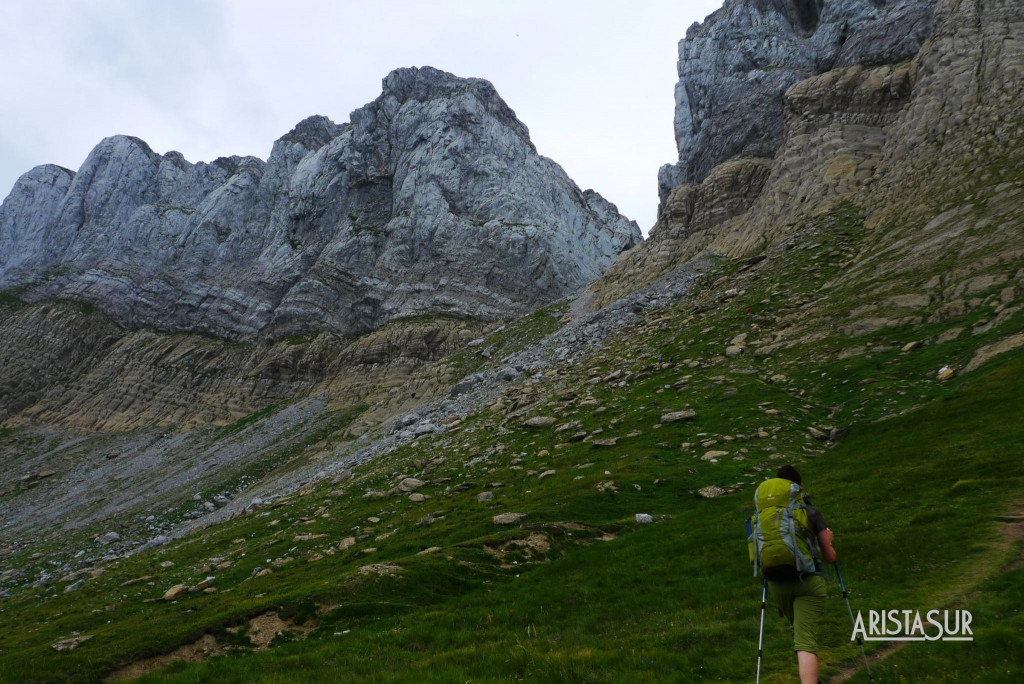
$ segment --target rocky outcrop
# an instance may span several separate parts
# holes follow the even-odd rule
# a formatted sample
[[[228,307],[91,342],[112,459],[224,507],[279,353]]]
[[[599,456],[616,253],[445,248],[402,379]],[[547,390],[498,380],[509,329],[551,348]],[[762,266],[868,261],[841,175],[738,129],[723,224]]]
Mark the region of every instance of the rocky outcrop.
[[[60,426],[76,433],[113,432],[158,426],[177,430],[210,425],[224,425],[268,406],[322,392],[330,409],[341,409],[362,403],[366,407],[359,419],[360,424],[372,424],[416,405],[456,379],[439,360],[461,348],[481,333],[480,324],[438,317],[392,323],[358,338],[344,338],[328,332],[269,343],[234,343],[208,336],[123,329],[100,312],[84,310],[70,302],[46,302],[22,307],[0,306],[0,364],[5,370],[0,382],[0,425],[17,426],[36,424]]]
[[[784,93],[796,82],[836,68],[898,63],[912,57],[930,33],[934,0],[730,0],[701,24],[693,24],[679,45],[678,82],[676,89],[675,133],[680,161],[662,168],[659,174],[659,193],[663,203],[674,186],[701,182],[716,165],[734,157],[772,157],[784,140]]]
[[[809,219],[827,213],[843,202],[852,202],[868,210],[868,227],[887,226],[880,234],[904,254],[907,270],[920,266],[922,253],[930,252],[935,259],[948,245],[937,236],[926,239],[927,225],[919,236],[892,229],[890,224],[903,225],[905,214],[919,215],[921,203],[943,207],[952,193],[1013,176],[1010,163],[998,174],[991,173],[993,155],[1019,136],[1020,99],[1024,90],[1020,30],[1024,9],[1011,2],[978,3],[944,0],[935,7],[933,31],[912,59],[893,64],[859,64],[840,66],[793,83],[785,92],[779,112],[784,132],[772,159],[760,158],[762,173],[737,174],[754,161],[743,156],[717,165],[702,183],[678,184],[663,196],[659,220],[648,241],[625,253],[593,287],[601,306],[657,278],[703,250],[733,257],[746,257],[787,240]],[[715,210],[721,221],[695,224],[713,229],[694,230],[694,206],[731,207],[727,212]],[[1005,251],[1007,235],[990,229],[976,246],[998,255]],[[885,261],[892,268],[899,262],[888,252]],[[892,17],[908,16],[904,10],[895,9]],[[723,185],[719,180],[723,176],[734,180]]]
[[[595,303],[599,306],[607,305],[663,275],[680,264],[683,258],[694,255],[707,248],[718,232],[718,227],[734,217],[744,214],[760,194],[771,170],[771,160],[760,158],[741,158],[721,164],[699,185],[681,185],[673,188],[663,204],[658,221],[645,242],[623,254],[593,286],[597,296]]]
[[[640,241],[639,229],[594,191],[581,192],[556,163],[537,154],[525,127],[486,80],[459,78],[431,68],[395,70],[383,80],[383,93],[340,126],[323,117],[310,117],[276,142],[268,160],[236,156],[193,165],[176,152],[158,155],[139,139],[119,135],[100,142],[76,174],[54,166],[39,167],[22,176],[0,210],[0,288],[17,286],[23,299],[66,298],[95,304],[122,325],[208,333],[235,339],[264,339],[322,330],[344,335],[365,333],[391,321],[426,313],[490,319],[507,318],[571,292],[597,277],[621,251]]]

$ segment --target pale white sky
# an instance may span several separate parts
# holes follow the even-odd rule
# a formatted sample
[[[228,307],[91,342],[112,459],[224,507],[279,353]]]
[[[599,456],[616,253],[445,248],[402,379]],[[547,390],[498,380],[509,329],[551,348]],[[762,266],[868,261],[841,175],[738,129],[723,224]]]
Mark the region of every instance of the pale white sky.
[[[104,137],[118,133],[139,136],[160,154],[176,149],[192,162],[234,154],[267,157],[274,141],[307,115],[323,114],[340,123],[355,109],[379,95],[381,79],[394,67],[430,65],[461,76],[487,78],[527,126],[539,151],[562,165],[580,187],[597,189],[647,232],[656,218],[658,166],[677,160],[672,126],[678,43],[689,25],[715,10],[722,1],[490,0],[263,1],[245,0],[3,0],[0,9],[0,196],[7,195],[18,176],[37,164],[55,163],[77,170],[92,147]]]

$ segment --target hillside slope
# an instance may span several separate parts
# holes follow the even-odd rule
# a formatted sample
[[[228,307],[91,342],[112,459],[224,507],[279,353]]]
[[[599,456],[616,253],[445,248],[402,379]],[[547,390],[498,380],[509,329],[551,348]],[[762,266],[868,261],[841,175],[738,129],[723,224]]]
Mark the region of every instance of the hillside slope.
[[[370,405],[331,408],[320,394],[279,403],[227,425],[170,435],[142,430],[84,437],[72,443],[29,424],[0,432],[0,455],[26,478],[0,489],[0,592],[0,678],[18,681],[96,681],[148,675],[148,681],[750,681],[756,661],[760,587],[747,562],[743,525],[755,486],[783,463],[796,463],[832,527],[855,609],[971,609],[976,641],[868,648],[877,681],[1014,681],[1024,669],[1024,505],[1021,460],[1024,360],[1024,15],[1019,3],[943,0],[935,6],[933,31],[910,62],[869,67],[845,66],[797,82],[788,89],[785,139],[774,158],[729,160],[698,185],[679,186],[658,236],[626,253],[593,290],[488,331],[465,348],[421,366],[437,386],[460,379],[396,419],[354,427]],[[823,679],[866,681],[837,587],[831,584],[822,638]],[[791,682],[795,671],[786,624],[770,613],[766,622],[764,682]],[[147,458],[167,465],[168,487],[116,470],[119,459]],[[74,450],[92,440],[134,445],[92,462]],[[84,488],[95,505],[80,513],[53,504]],[[15,309],[17,316],[44,315],[34,305]],[[701,230],[687,235],[683,221],[698,221]],[[219,458],[232,467],[205,472]]]

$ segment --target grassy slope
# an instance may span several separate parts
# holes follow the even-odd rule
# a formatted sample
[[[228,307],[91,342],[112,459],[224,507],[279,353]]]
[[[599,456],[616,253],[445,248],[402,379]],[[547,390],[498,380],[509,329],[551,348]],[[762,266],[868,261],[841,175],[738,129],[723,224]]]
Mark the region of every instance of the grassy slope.
[[[1022,550],[1001,537],[999,517],[1020,502],[1024,353],[1010,353],[947,385],[931,379],[945,362],[962,367],[975,348],[1022,327],[1021,313],[988,332],[900,354],[901,344],[982,318],[983,312],[930,327],[889,328],[854,340],[832,332],[826,343],[810,341],[766,355],[694,365],[685,361],[716,358],[733,335],[797,311],[831,277],[862,237],[856,208],[844,207],[812,226],[835,248],[829,254],[789,251],[732,301],[716,299],[731,281],[704,288],[697,314],[690,299],[649,316],[649,323],[609,341],[605,350],[539,381],[542,398],[567,390],[596,397],[604,413],[573,400],[543,399],[520,418],[483,410],[446,435],[426,437],[362,469],[345,497],[331,498],[325,485],[164,548],[120,561],[73,593],[37,589],[6,600],[0,618],[0,679],[96,681],[122,663],[165,652],[210,632],[237,651],[202,663],[174,665],[152,677],[181,681],[331,681],[362,678],[371,681],[749,681],[756,654],[759,583],[748,574],[742,530],[754,483],[781,462],[796,461],[832,526],[856,608],[971,606],[979,636],[973,644],[910,645],[878,666],[882,673],[914,680],[1004,681],[1022,666],[1021,569],[1004,572]],[[248,654],[225,628],[269,610],[318,626],[307,640]],[[824,667],[833,673],[856,661],[844,609],[833,585],[822,638]],[[765,681],[792,681],[794,671],[785,623],[771,614],[767,622]],[[580,422],[581,429],[621,438],[615,448],[576,443],[556,449],[573,431],[521,430],[523,416],[543,414]],[[236,565],[213,573],[221,593],[146,604],[176,582],[198,582],[210,557],[231,557]],[[371,501],[360,496],[365,489],[387,489],[399,474],[422,474],[430,500],[415,505],[402,496]],[[828,423],[851,428],[850,438],[829,449],[807,436],[806,427]],[[551,546],[544,552],[508,547],[502,564],[488,550],[532,534]],[[78,631],[94,637],[72,653],[56,654],[49,645]],[[705,438],[731,453],[717,464],[700,460],[704,447],[679,448]],[[522,528],[496,528],[490,517],[505,510],[530,513]],[[698,421],[657,426],[662,413],[687,407],[697,409]],[[709,483],[738,488],[738,494],[705,501],[694,492]],[[585,384],[589,376],[620,369],[633,372],[624,383]],[[387,561],[400,566],[399,577],[359,573],[360,566]],[[839,360],[840,351],[870,342],[879,349]],[[273,575],[247,580],[254,568],[278,559]],[[641,527],[632,520],[637,511],[655,514],[656,524]],[[352,549],[336,551],[342,537],[366,534]],[[838,315],[852,292],[830,294]],[[611,479],[620,491],[598,493],[596,483]],[[708,281],[733,273],[737,265],[725,263]],[[476,494],[493,488],[494,503],[477,503]],[[445,515],[431,524],[417,522],[430,511]],[[154,579],[123,588],[123,581],[146,575]],[[465,463],[478,454],[490,459],[471,468]],[[294,541],[298,534],[325,534],[316,540]],[[769,382],[780,371],[789,381]],[[782,413],[768,416],[765,402]]]

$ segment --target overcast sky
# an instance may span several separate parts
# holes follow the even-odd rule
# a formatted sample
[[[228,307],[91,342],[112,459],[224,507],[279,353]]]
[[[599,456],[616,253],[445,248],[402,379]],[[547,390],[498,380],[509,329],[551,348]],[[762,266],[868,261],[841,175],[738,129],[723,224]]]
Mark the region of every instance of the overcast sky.
[[[43,0],[2,0],[0,10],[0,193],[6,197],[18,176],[37,164],[56,163],[76,170],[97,141],[112,134],[138,135],[160,154],[176,149],[192,162],[235,154],[268,157],[273,141],[310,114],[323,114],[338,122],[379,94],[383,77],[394,67],[430,65],[463,76],[488,78],[529,129],[539,152],[557,161],[582,188],[595,188],[646,231],[653,225],[657,204],[657,168],[676,159],[672,122],[678,41],[689,26],[717,8],[722,0],[571,1],[567,0],[332,1],[92,0],[85,2]]]

